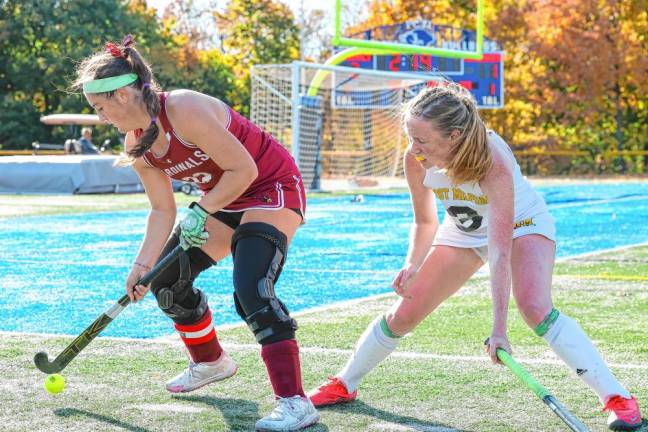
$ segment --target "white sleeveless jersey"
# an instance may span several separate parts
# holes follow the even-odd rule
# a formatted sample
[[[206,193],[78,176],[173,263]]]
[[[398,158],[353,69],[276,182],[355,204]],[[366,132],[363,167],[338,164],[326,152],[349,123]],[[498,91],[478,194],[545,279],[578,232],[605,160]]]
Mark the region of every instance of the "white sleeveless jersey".
[[[446,209],[446,213],[438,235],[450,235],[455,238],[460,236],[463,247],[477,247],[487,244],[487,236],[489,199],[481,190],[477,183],[469,183],[453,186],[445,170],[433,167],[427,170],[423,183],[426,187],[431,188]],[[533,188],[528,181],[522,174],[518,163],[508,145],[499,135],[492,131],[488,131],[488,140],[492,146],[502,150],[513,165],[514,209],[514,228],[519,228],[534,224],[534,217],[549,211],[542,197]]]

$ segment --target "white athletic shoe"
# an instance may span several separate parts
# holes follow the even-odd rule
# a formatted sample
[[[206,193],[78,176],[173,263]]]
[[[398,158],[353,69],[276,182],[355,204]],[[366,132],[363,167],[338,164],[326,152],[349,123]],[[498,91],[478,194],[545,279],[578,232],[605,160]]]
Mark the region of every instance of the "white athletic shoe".
[[[190,361],[189,367],[166,383],[166,389],[172,393],[190,392],[211,383],[223,380],[232,376],[237,372],[237,365],[224,350],[220,357],[217,361],[196,363]]]
[[[296,431],[314,424],[318,422],[321,417],[309,399],[296,395],[296,396],[285,398],[278,398],[277,405],[271,413],[256,422],[256,431]]]

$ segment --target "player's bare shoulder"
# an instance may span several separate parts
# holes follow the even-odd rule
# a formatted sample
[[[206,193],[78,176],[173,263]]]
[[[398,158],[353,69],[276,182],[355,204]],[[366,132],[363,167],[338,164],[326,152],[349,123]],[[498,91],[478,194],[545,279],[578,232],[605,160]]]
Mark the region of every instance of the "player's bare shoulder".
[[[491,181],[503,175],[508,176],[512,176],[515,163],[514,157],[505,141],[493,134],[488,134],[488,144],[491,155],[491,159],[492,163],[490,169],[485,176],[481,183]]]
[[[171,124],[182,129],[191,128],[192,123],[216,118],[221,124],[225,124],[228,115],[227,111],[227,105],[217,98],[202,93],[187,89],[178,89],[168,93],[165,104],[166,112]],[[181,121],[181,125],[177,124]]]

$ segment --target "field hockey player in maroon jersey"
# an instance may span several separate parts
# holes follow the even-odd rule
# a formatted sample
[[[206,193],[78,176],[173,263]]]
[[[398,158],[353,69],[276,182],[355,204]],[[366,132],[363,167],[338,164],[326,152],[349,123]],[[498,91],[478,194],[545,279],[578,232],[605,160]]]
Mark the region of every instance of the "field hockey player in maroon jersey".
[[[188,392],[236,374],[237,366],[219,344],[205,294],[192,285],[199,274],[232,253],[235,308],[262,346],[261,352],[277,401],[276,409],[256,423],[256,430],[298,430],[317,422],[320,416],[303,392],[298,346],[295,337],[296,323],[275,293],[275,286],[283,267],[291,239],[304,220],[305,196],[299,170],[289,153],[271,136],[216,98],[190,90],[160,91],[151,69],[133,46],[133,39],[128,35],[121,44],[108,43],[102,51],[83,60],[78,67],[75,87],[82,89],[89,103],[102,119],[126,134],[125,152],[143,184],[151,206],[143,241],[126,282],[126,291],[135,303],[151,289],[162,311],[171,318],[190,355],[189,368],[165,384],[169,392]],[[175,229],[176,209],[171,179],[195,183],[205,194],[190,205],[188,213]],[[184,250],[179,259],[147,287],[134,284],[161,258],[179,244]]]

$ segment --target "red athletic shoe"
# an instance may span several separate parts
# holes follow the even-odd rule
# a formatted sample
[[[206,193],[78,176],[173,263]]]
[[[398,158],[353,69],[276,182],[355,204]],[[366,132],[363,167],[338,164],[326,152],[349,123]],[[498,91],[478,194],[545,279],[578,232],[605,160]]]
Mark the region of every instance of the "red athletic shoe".
[[[637,429],[642,425],[642,421],[637,401],[634,397],[627,399],[621,396],[617,395],[609,398],[602,411],[610,411],[608,422],[609,429],[616,431],[632,431]]]
[[[351,402],[357,397],[357,390],[352,393],[348,393],[347,389],[343,382],[338,377],[328,377],[328,382],[308,393],[308,396],[315,407]]]

